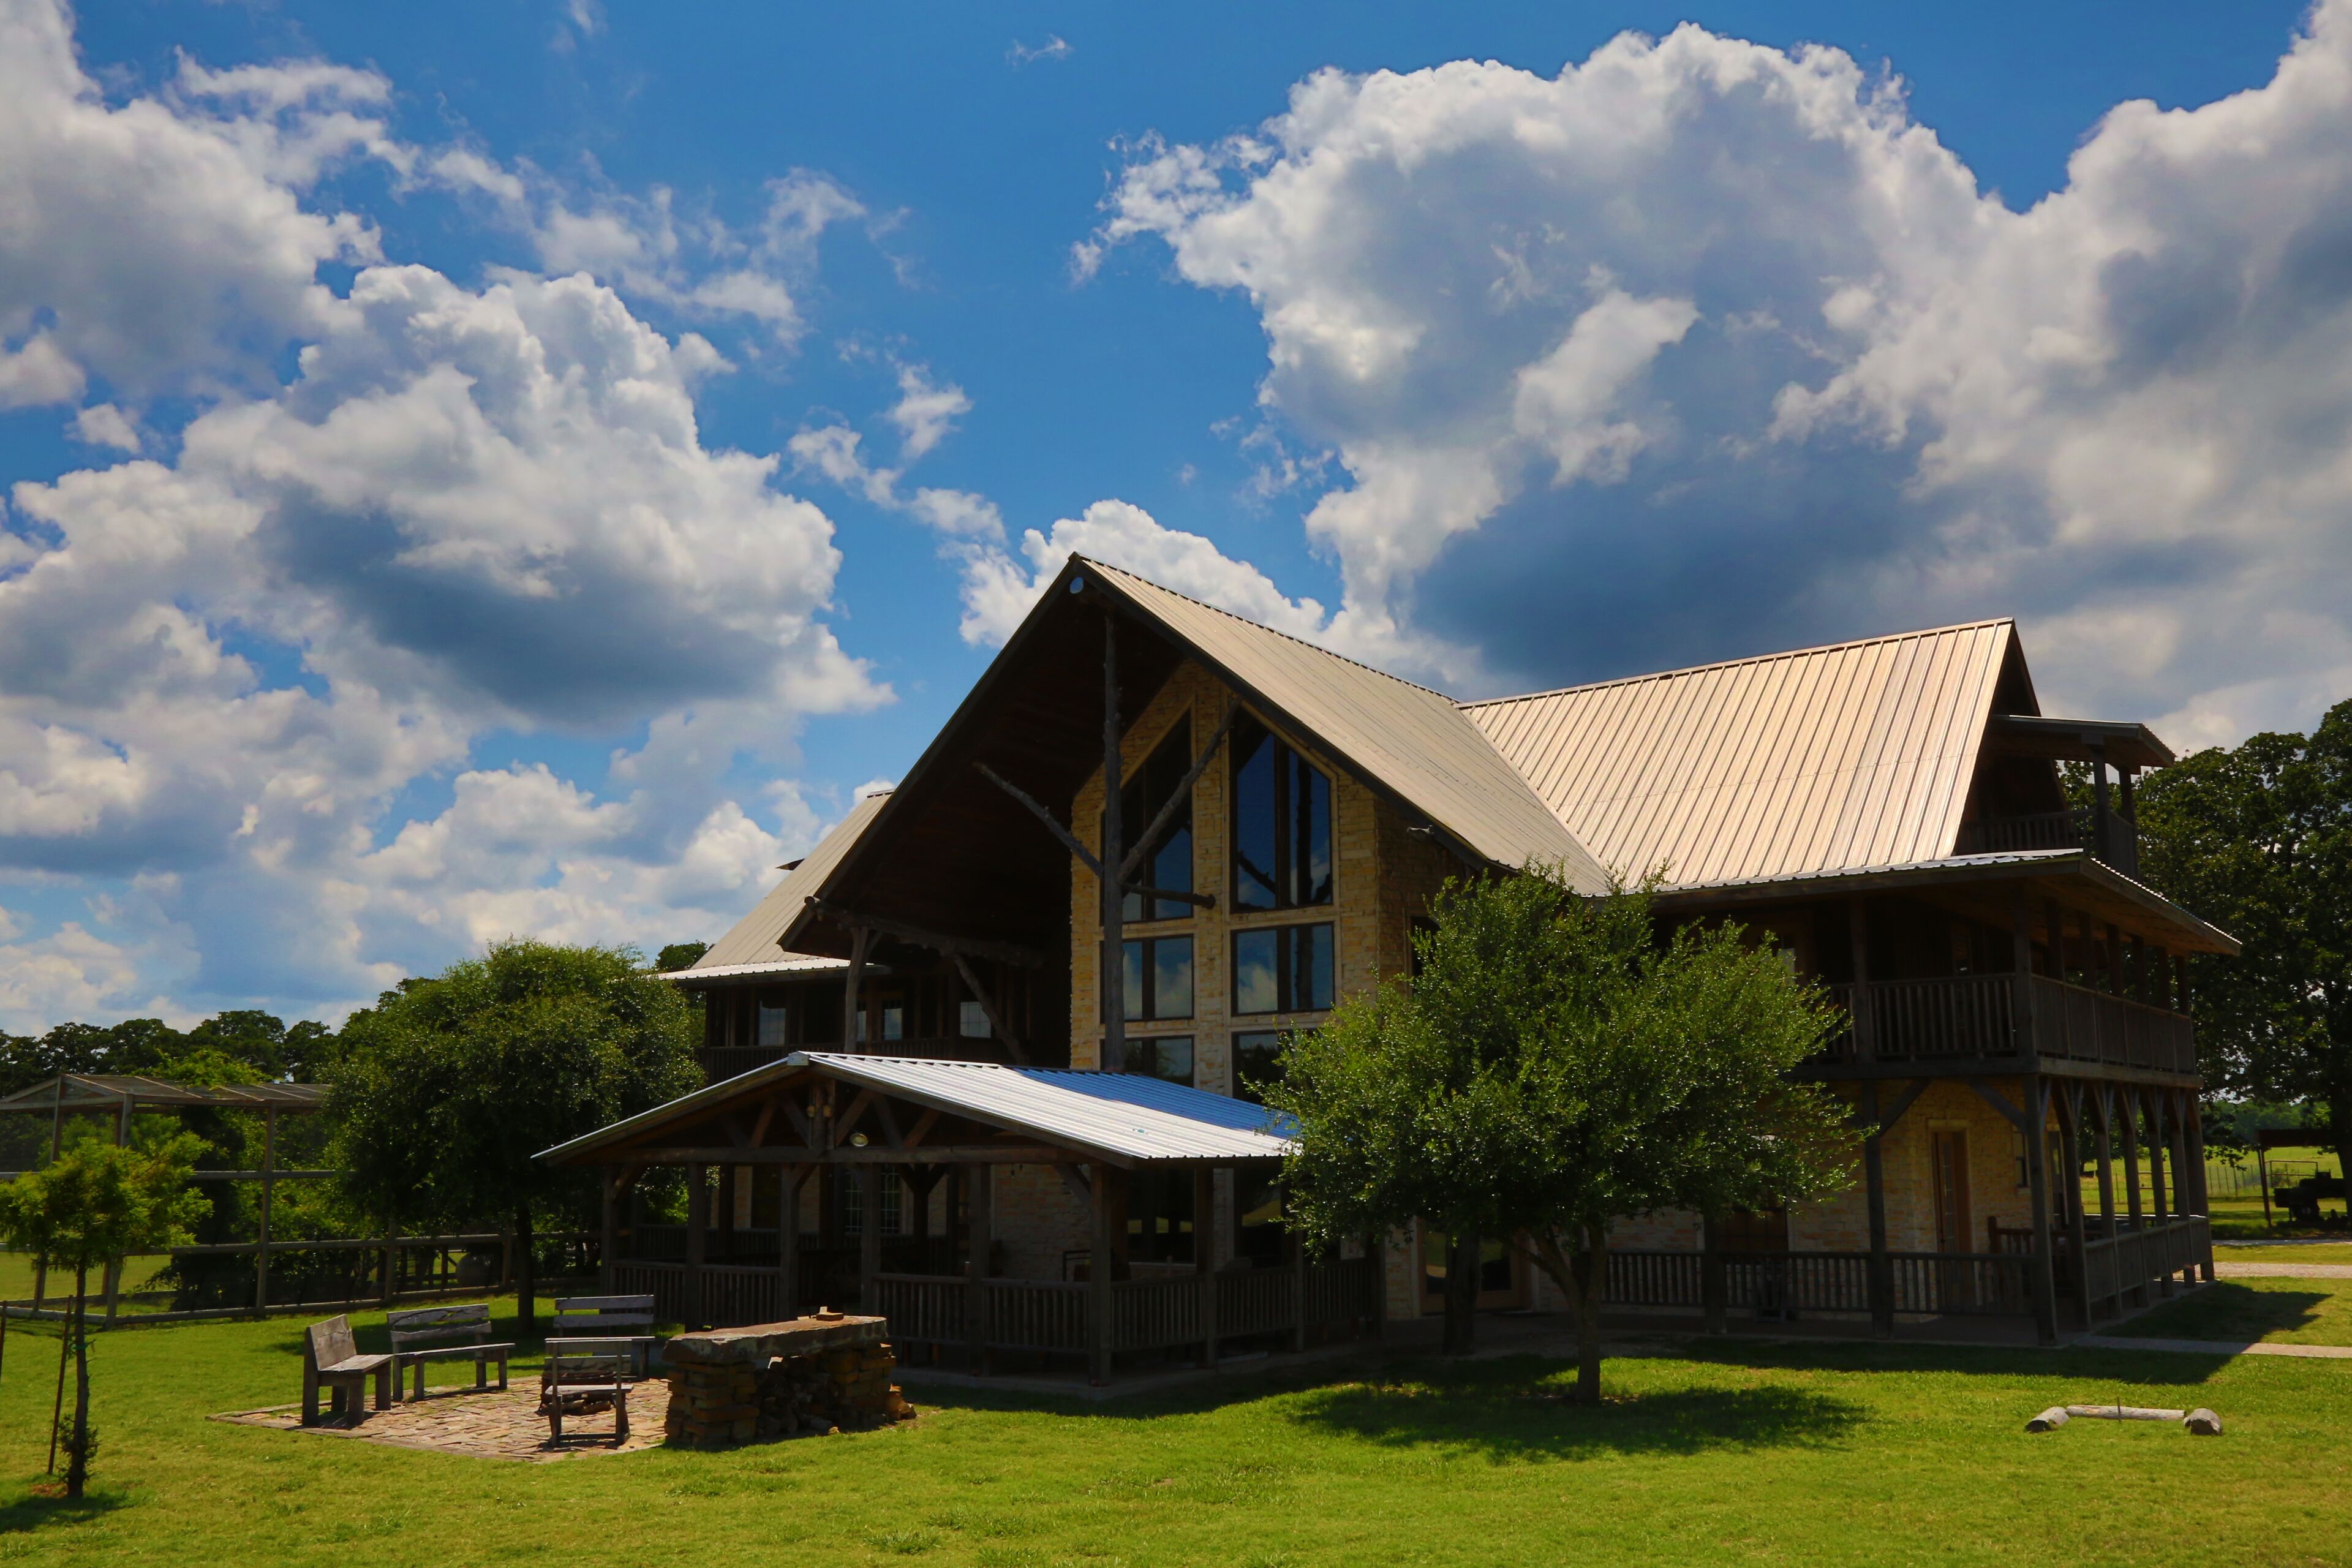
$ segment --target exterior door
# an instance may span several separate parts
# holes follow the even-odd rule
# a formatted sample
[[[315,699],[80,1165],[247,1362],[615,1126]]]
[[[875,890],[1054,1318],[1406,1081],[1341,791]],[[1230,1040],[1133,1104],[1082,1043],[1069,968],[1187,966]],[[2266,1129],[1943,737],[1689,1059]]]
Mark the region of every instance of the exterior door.
[[[1936,1251],[1945,1254],[1967,1254],[1972,1250],[1972,1225],[1969,1198],[1967,1136],[1965,1131],[1947,1130],[1931,1131],[1931,1184],[1936,1228]],[[1973,1266],[1963,1259],[1948,1258],[1936,1264],[1939,1309],[1962,1310],[1975,1305],[1979,1295]]]
[[[1480,1261],[1480,1289],[1476,1303],[1479,1310],[1509,1310],[1527,1305],[1526,1270],[1523,1261],[1497,1239],[1482,1243]],[[1443,1311],[1450,1253],[1450,1237],[1425,1226],[1421,1232],[1423,1312],[1439,1313]]]

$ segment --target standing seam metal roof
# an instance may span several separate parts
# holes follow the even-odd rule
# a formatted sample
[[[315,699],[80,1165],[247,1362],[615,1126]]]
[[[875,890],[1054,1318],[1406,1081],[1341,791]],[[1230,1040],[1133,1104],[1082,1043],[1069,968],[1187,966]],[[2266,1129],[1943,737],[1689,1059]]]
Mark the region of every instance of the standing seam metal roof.
[[[1389,790],[1488,860],[1515,868],[1532,858],[1562,866],[1571,885],[1585,893],[1603,890],[1608,878],[1572,826],[1563,823],[1479,730],[1472,716],[1450,699],[1089,559],[1084,563],[1189,646],[1303,728],[1305,740]]]
[[[1069,1069],[1019,1068],[992,1064],[818,1052],[798,1052],[541,1152],[541,1158],[585,1155],[598,1146],[697,1117],[812,1067],[843,1081],[922,1101],[993,1126],[1080,1152],[1100,1152],[1126,1162],[1277,1159],[1290,1152],[1292,1123],[1281,1113],[1223,1095],[1137,1075]]]
[[[669,978],[719,977],[707,972],[735,970],[747,965],[771,966],[807,958],[813,966],[834,961],[784,952],[777,945],[811,898],[819,892],[827,876],[850,851],[888,798],[885,790],[861,799],[800,864],[763,897],[757,906],[716,942],[686,972],[673,972]]]
[[[1661,869],[1671,885],[1739,881],[1828,869],[1927,861],[1952,854],[1993,694],[2014,636],[2013,622],[1997,619],[1462,706],[1462,710],[1601,863],[1630,879]]]

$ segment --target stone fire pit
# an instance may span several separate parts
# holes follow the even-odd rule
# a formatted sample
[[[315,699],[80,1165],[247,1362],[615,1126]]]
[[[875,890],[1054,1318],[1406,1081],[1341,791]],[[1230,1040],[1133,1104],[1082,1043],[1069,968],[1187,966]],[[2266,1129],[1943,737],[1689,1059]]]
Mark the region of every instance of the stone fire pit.
[[[916,1414],[891,1380],[896,1363],[884,1317],[836,1315],[683,1334],[668,1341],[663,1353],[671,1370],[665,1434],[674,1445],[720,1448],[756,1439],[870,1429]]]

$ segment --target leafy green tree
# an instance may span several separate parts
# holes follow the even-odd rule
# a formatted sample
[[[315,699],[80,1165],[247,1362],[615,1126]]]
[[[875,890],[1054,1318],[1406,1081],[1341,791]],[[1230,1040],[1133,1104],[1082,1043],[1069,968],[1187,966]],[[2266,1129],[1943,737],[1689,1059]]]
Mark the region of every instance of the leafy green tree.
[[[667,973],[689,968],[709,952],[710,944],[703,942],[687,942],[666,945],[660,949],[654,967],[657,972]]]
[[[457,963],[437,978],[407,983],[344,1024],[328,1110],[346,1191],[368,1212],[390,1225],[457,1226],[497,1215],[511,1220],[521,1261],[519,1311],[526,1327],[534,1321],[533,1237],[538,1214],[579,1214],[593,1178],[537,1160],[539,1152],[691,1090],[697,1081],[691,1010],[670,984],[653,979],[631,949],[563,946],[520,940],[494,944],[484,957]]]
[[[1286,1168],[1297,1226],[1316,1247],[1423,1220],[1460,1237],[1500,1238],[1555,1280],[1577,1310],[1580,1400],[1600,1398],[1599,1310],[1612,1223],[1669,1208],[1712,1215],[1813,1196],[1850,1183],[1853,1144],[1842,1104],[1822,1086],[1791,1083],[1788,1071],[1818,1049],[1832,1022],[1828,1006],[1735,925],[1658,932],[1645,889],[1582,900],[1540,867],[1514,877],[1447,883],[1431,906],[1434,927],[1415,936],[1419,974],[1343,1004],[1320,1030],[1292,1042],[1266,1101],[1297,1119],[1299,1138]],[[1449,1350],[1468,1350],[1467,1290],[1449,1295]]]
[[[180,1243],[205,1205],[188,1183],[189,1170],[202,1145],[194,1136],[174,1132],[142,1146],[117,1147],[85,1124],[52,1162],[0,1187],[0,1238],[49,1269],[74,1273],[73,1312],[67,1330],[76,1372],[73,1423],[65,1447],[68,1455],[67,1490],[68,1497],[82,1497],[97,1439],[89,1419],[89,1383],[86,1308],[89,1278],[136,1253],[154,1252]]]
[[[2154,774],[2138,794],[2142,871],[2150,884],[2240,939],[2243,951],[2234,957],[2200,956],[2191,972],[2201,1061],[2208,1086],[2243,1098],[2309,1100],[2327,1109],[2326,1137],[2352,1171],[2352,700],[2335,705],[2309,736],[2278,732],[2254,734],[2236,747],[2201,751]]]

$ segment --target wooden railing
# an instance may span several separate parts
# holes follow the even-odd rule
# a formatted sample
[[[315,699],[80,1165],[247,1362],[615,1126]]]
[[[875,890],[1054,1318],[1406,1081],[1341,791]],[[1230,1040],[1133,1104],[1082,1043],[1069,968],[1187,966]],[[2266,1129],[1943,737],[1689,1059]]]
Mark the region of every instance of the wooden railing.
[[[2137,824],[2110,810],[2104,817],[2107,832],[2102,846],[2095,806],[2051,813],[1978,818],[1961,825],[1958,851],[1965,856],[2076,848],[2085,849],[2126,876],[2138,877]]]
[[[1769,1315],[1786,1312],[1865,1312],[1870,1309],[1866,1255],[1824,1252],[1726,1253],[1727,1306]]]
[[[1220,1341],[1301,1330],[1341,1334],[1360,1330],[1379,1320],[1381,1276],[1373,1259],[1351,1258],[1295,1268],[1223,1270],[1210,1277],[1216,1297],[1214,1333]],[[983,1348],[1075,1352],[1087,1351],[1095,1298],[1088,1283],[990,1279],[981,1282]],[[1115,1352],[1145,1351],[1200,1343],[1207,1337],[1203,1280],[1197,1274],[1181,1273],[1157,1279],[1114,1281],[1109,1289],[1108,1347]],[[889,1274],[876,1278],[877,1308],[889,1319],[895,1340],[965,1347],[974,1341],[970,1317],[974,1294],[971,1281],[964,1277]]]
[[[1832,1037],[1817,1060],[1845,1065],[1864,1059],[1859,1037],[1866,1037],[1870,1059],[1920,1063],[2044,1057],[2190,1075],[2197,1071],[2193,1022],[2184,1015],[2042,975],[2030,976],[2032,1023],[2029,1050],[2022,1047],[2017,1024],[2017,976],[2002,973],[1836,984],[1829,988],[1832,998],[1847,1015],[1846,1026]]]
[[[2031,1315],[2030,1286],[2032,1258],[2016,1254],[1903,1252],[1891,1254],[1895,1310],[1899,1313],[1934,1315],[1992,1315],[2021,1316]]]
[[[2166,1223],[2145,1226],[2136,1230],[2118,1227],[2116,1236],[2088,1239],[2084,1249],[2084,1267],[2094,1318],[2121,1311],[2126,1295],[2138,1292],[2152,1283],[2209,1264],[2211,1257],[2210,1225],[2204,1215],[2190,1215]]]
[[[1703,1255],[1697,1252],[1664,1250],[1612,1248],[1607,1252],[1603,1301],[1612,1305],[1698,1308],[1703,1302]]]

